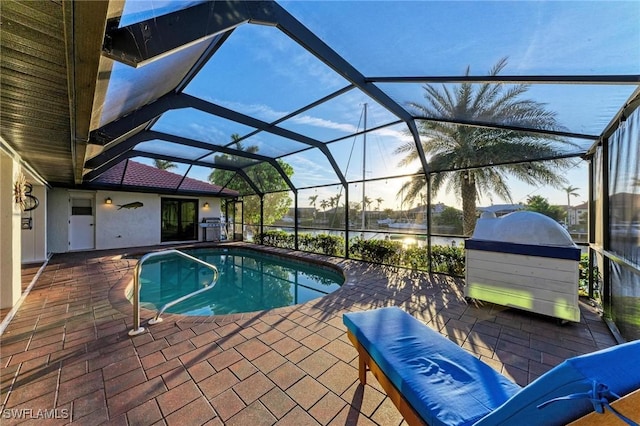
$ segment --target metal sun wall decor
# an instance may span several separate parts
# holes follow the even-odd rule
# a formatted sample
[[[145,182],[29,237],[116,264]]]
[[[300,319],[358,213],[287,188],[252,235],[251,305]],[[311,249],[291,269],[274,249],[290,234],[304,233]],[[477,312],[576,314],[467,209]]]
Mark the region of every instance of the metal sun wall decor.
[[[15,181],[13,190],[14,194],[15,203],[19,205],[20,209],[25,212],[30,211],[36,209],[39,205],[39,200],[35,196],[31,195],[33,189],[32,184],[26,181],[26,178],[22,172],[20,172]]]

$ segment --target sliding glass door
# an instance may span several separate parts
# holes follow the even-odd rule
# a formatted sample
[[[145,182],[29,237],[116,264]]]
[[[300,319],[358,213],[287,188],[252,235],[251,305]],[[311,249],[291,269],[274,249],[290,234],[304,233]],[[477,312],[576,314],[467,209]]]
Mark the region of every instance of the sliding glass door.
[[[198,222],[198,200],[183,199],[161,198],[161,241],[182,241],[197,240]]]

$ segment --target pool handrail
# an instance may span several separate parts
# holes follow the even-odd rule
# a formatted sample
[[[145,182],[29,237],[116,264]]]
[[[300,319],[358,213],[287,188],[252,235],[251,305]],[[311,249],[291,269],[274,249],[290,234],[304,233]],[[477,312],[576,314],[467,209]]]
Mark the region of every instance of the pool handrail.
[[[210,268],[214,273],[211,282],[200,289],[167,303],[158,310],[154,318],[148,321],[149,324],[156,324],[163,320],[159,317],[166,309],[191,297],[213,288],[218,280],[219,272],[216,266],[176,249],[170,249],[161,251],[148,253],[142,256],[134,268],[133,291],[133,329],[128,332],[129,336],[135,336],[145,332],[145,328],[140,325],[140,277],[142,270],[142,264],[151,258],[171,254],[178,255]]]

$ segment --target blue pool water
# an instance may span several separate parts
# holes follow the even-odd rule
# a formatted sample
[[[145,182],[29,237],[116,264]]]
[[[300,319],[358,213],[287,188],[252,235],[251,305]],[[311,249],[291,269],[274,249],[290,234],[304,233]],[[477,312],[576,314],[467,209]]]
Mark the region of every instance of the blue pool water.
[[[187,253],[216,266],[219,272],[219,279],[215,287],[169,308],[166,312],[188,315],[214,315],[249,312],[303,303],[330,293],[338,289],[344,281],[342,275],[331,269],[304,262],[290,260],[249,250],[229,249],[198,249]],[[143,266],[140,278],[141,290],[140,299],[142,307],[155,310],[161,308],[164,304],[202,288],[211,281],[213,272],[205,266],[176,255],[168,255],[149,259]]]

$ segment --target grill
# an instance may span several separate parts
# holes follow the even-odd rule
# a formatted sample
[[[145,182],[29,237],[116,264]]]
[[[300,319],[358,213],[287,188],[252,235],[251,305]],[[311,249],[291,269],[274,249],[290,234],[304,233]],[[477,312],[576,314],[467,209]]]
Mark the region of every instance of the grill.
[[[203,218],[201,223],[199,225],[202,229],[203,234],[201,239],[204,241],[221,241],[221,236],[222,222],[219,217],[210,217],[206,218]]]

